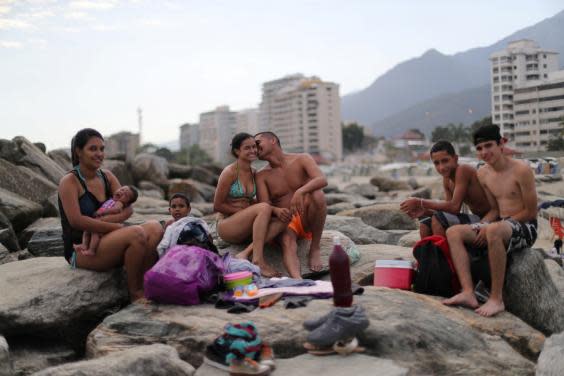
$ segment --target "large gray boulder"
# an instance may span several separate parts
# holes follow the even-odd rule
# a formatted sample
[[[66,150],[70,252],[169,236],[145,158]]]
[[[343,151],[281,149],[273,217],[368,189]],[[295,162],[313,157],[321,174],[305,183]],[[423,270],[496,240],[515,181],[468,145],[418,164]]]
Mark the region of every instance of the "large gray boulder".
[[[169,206],[169,202],[161,198],[156,198],[144,196],[140,196],[136,202],[132,206],[134,210],[134,213],[145,214],[169,214],[168,210]]]
[[[45,177],[52,182],[57,185],[66,171],[50,158],[38,147],[23,137],[19,136],[13,139],[12,142],[5,140],[0,145],[0,158],[3,158],[14,164],[27,167],[39,174]]]
[[[548,335],[564,331],[564,317],[563,313],[564,301],[548,272],[540,252],[529,249],[525,249],[518,251],[510,252],[508,256],[508,263],[503,293],[503,297],[506,309],[533,327]]]
[[[355,303],[363,305],[370,320],[370,326],[359,338],[360,344],[366,347],[365,355],[394,361],[398,366],[408,368],[411,374],[423,375],[440,374],[460,374],[462,369],[464,375],[531,375],[534,371],[534,363],[527,359],[538,357],[545,337],[508,312],[492,318],[483,318],[471,310],[446,307],[437,298],[392,289],[367,287],[363,295],[354,298]],[[293,358],[306,352],[303,347],[307,334],[302,325],[304,320],[320,316],[332,309],[332,299],[311,301],[306,308],[287,310],[279,303],[267,309],[257,309],[249,313],[235,316],[208,304],[186,307],[170,305],[132,305],[107,318],[87,337],[86,356],[98,358],[107,354],[144,344],[163,343],[177,348],[180,358],[197,367],[201,365],[206,345],[220,335],[225,322],[254,321],[260,335],[271,344],[278,359]],[[326,358],[318,357],[317,364],[322,364]]]
[[[197,182],[191,179],[170,179],[168,185],[168,196],[166,197],[170,197],[175,193],[181,193],[187,196],[190,201],[196,203],[209,202],[213,201],[213,197],[215,192],[215,188],[209,185],[202,183]]]
[[[364,203],[368,201],[365,197],[357,194],[343,193],[326,193],[325,196],[326,204],[329,206],[336,204],[345,202],[350,203],[357,207],[364,206],[357,203]]]
[[[184,179],[191,178],[192,167],[187,165],[171,162],[168,163],[169,169],[169,173],[168,178],[171,179],[179,178],[180,179]]]
[[[192,212],[195,209],[199,211],[202,215],[209,215],[214,213],[214,210],[213,203],[191,203]]]
[[[340,212],[347,210],[355,209],[357,207],[353,204],[348,202],[342,202],[338,203],[327,206],[327,214],[332,215],[334,215]]]
[[[22,248],[26,248],[29,242],[36,233],[41,233],[57,231],[62,243],[62,233],[61,222],[60,218],[48,217],[50,218],[40,218],[27,227],[20,233],[19,238],[19,242]],[[37,246],[42,246],[38,241]]]
[[[47,368],[74,361],[79,360],[79,354],[83,353],[83,349],[73,349],[71,346],[60,339],[57,340],[53,339],[31,337],[19,337],[14,341],[14,345],[10,349],[10,354],[12,361],[15,375],[29,375]]]
[[[401,237],[397,243],[399,245],[405,247],[413,247],[417,241],[419,241],[421,238],[419,231],[420,230],[413,230],[406,234]]]
[[[4,337],[0,335],[0,376],[9,376],[13,375],[13,365],[10,356],[8,343]]]
[[[389,178],[382,176],[375,176],[370,179],[370,184],[374,185],[374,186],[378,187],[379,191],[386,192],[397,190],[410,190],[413,188],[406,182]]]
[[[551,278],[559,292],[562,297],[564,297],[564,269],[556,261],[549,259],[545,259],[544,262],[548,272]]]
[[[210,169],[202,166],[190,166],[182,165],[174,163],[169,163],[169,178],[172,179],[178,178],[182,179],[186,179],[190,178],[196,181],[207,184],[212,186],[216,186],[218,181],[219,175],[215,173],[214,169]]]
[[[20,249],[17,237],[14,231],[10,221],[0,210],[0,244],[3,244],[8,250],[12,251],[16,251]]]
[[[219,173],[217,173],[216,169],[208,167],[202,166],[192,166],[192,168],[189,177],[190,178],[195,180],[212,186],[216,186],[219,178]]]
[[[24,166],[18,166],[0,158],[0,176],[3,176],[0,180],[0,187],[17,194],[29,200],[39,204],[46,208],[45,212],[53,213],[54,208],[49,199],[53,195],[57,193],[58,186],[41,175]]]
[[[0,188],[0,210],[10,222],[15,232],[21,231],[31,223],[42,216],[43,210],[42,206],[19,195],[2,188]]]
[[[0,264],[2,264],[13,261],[10,257],[10,253],[8,249],[2,244],[0,242]]]
[[[60,218],[41,218],[24,231],[26,238],[31,232],[31,236],[25,246],[31,254],[37,257],[44,256],[64,256],[64,245],[62,237],[62,230]]]
[[[564,357],[562,356],[564,352],[564,333],[559,333],[551,336],[545,341],[543,349],[538,359],[536,371],[536,376],[561,376],[564,372]]]
[[[276,359],[276,370],[272,375],[312,376],[310,375],[339,376],[345,375],[364,376],[382,375],[389,376],[408,376],[409,369],[400,366],[395,362],[391,360],[360,354],[354,354],[347,356],[334,356],[320,357],[308,354],[304,354],[293,358],[285,359]],[[196,372],[194,376],[225,376],[225,372],[204,363]]]
[[[368,225],[359,218],[333,215],[327,215],[324,230],[334,230],[342,232],[344,234],[357,244],[389,243],[390,235],[386,232]]]
[[[70,148],[68,149],[57,149],[49,151],[47,154],[51,159],[65,171],[71,170],[73,166],[72,167],[71,153]]]
[[[353,194],[362,196],[368,199],[376,199],[379,193],[379,189],[375,186],[371,184],[363,183],[365,184],[351,184],[346,186],[342,191],[348,194]]]
[[[101,376],[111,375],[120,376],[134,375],[139,376],[167,376],[171,375],[186,376],[192,376],[196,370],[190,365],[179,358],[178,353],[173,347],[160,344],[152,344],[154,345],[141,346],[114,353],[97,359],[87,360],[58,366],[49,368],[34,374],[34,376],[70,376],[78,375]]]
[[[148,180],[162,187],[166,187],[168,182],[168,176],[169,172],[168,163],[166,159],[162,157],[145,153],[137,154],[131,164],[132,173],[135,181]]]
[[[102,167],[112,172],[117,178],[121,185],[134,185],[135,182],[132,171],[130,167],[126,162],[118,160],[109,159],[105,159]]]
[[[385,203],[381,204],[377,204],[352,210],[348,210],[337,213],[337,215],[357,217],[361,218],[366,224],[382,230],[414,230],[418,228],[417,223],[411,218],[400,210],[398,203]]]
[[[155,198],[160,199],[164,199],[165,197],[165,193],[163,189],[157,185],[152,182],[148,181],[141,181],[139,182],[138,183],[138,187],[141,195]]]
[[[120,268],[110,272],[94,272],[78,269],[72,269],[62,257],[39,257],[7,264],[0,266],[0,332],[9,337],[15,335],[28,335],[64,338],[71,343],[79,343],[93,326],[111,311],[127,303],[128,297],[124,274]]]
[[[350,238],[338,231],[328,230],[324,230],[322,234],[320,243],[321,253],[321,258],[323,266],[321,272],[329,272],[328,261],[330,255],[333,250],[333,237],[337,236],[340,238],[343,249],[350,255],[358,255],[358,247]],[[265,245],[264,255],[267,262],[280,272],[286,273],[283,261],[283,254],[281,249],[277,243]],[[312,241],[304,239],[299,239],[297,245],[298,245],[297,252],[300,263],[300,269],[303,277],[306,278],[311,274],[308,264],[309,249]],[[220,248],[222,253],[229,253],[235,255],[244,249],[247,244],[239,245],[230,245],[220,240],[217,247]]]

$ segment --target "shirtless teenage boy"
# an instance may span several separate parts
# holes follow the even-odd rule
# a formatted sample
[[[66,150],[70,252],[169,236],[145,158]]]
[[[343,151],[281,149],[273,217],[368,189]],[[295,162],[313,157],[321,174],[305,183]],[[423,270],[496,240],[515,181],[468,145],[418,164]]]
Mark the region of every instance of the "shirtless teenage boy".
[[[435,143],[430,150],[430,156],[436,170],[443,178],[443,187],[445,194],[445,201],[429,200],[411,197],[400,204],[400,209],[413,218],[424,218],[420,220],[420,234],[421,238],[431,235],[445,235],[446,228],[458,224],[466,224],[478,222],[491,208],[486,198],[484,191],[479,182],[476,173],[476,169],[469,165],[458,165],[458,156],[450,142],[442,140]],[[464,202],[469,207],[473,214],[460,213],[461,207]]]
[[[273,214],[282,221],[289,224],[281,239],[284,264],[291,278],[301,278],[300,267],[297,251],[297,237],[311,239],[311,244],[309,252],[309,266],[312,271],[319,271],[322,267],[320,255],[320,241],[326,218],[326,207],[325,196],[321,189],[327,185],[327,180],[313,159],[309,154],[289,154],[282,151],[278,137],[273,132],[262,132],[255,135],[259,159],[268,161],[270,164],[256,174],[257,194],[259,202],[269,202],[273,207]]]
[[[479,128],[474,134],[474,142],[478,155],[486,164],[478,170],[478,178],[484,189],[491,209],[478,224],[453,226],[447,230],[447,236],[454,265],[462,287],[462,292],[443,302],[448,305],[461,305],[474,308],[477,313],[483,316],[492,316],[505,310],[502,293],[506,268],[507,252],[519,250],[533,245],[537,236],[537,199],[534,176],[532,170],[525,162],[512,159],[503,153],[503,144],[499,129],[496,125],[487,125]],[[480,306],[474,294],[468,255],[464,243],[479,246],[487,245],[492,284],[490,297],[484,305]]]

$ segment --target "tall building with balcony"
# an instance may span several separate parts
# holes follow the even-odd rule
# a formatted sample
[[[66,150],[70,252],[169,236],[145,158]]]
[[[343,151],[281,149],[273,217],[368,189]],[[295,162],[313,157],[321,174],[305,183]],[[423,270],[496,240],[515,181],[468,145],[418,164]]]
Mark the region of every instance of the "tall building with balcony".
[[[187,123],[180,126],[180,140],[179,144],[181,149],[187,149],[196,144],[199,144],[200,140],[200,125],[196,123],[197,124],[193,124]]]
[[[200,114],[200,147],[207,151],[207,152],[214,161],[222,165],[228,164],[232,159],[230,151],[230,143],[232,138],[235,133],[236,125],[236,112],[231,112],[228,106],[221,106],[212,111]]]
[[[318,155],[328,160],[337,161],[342,159],[342,148],[341,119],[339,87],[336,83],[322,81],[318,76],[306,77],[301,74],[296,74],[264,83],[262,91],[262,101],[260,107],[260,124],[262,130],[270,130],[276,133],[280,139],[283,149],[289,152],[308,153]]]
[[[105,138],[105,151],[106,155],[110,158],[120,155],[124,155],[126,160],[129,160],[134,158],[138,147],[140,146],[140,135],[125,131],[117,133]]]
[[[509,43],[504,50],[494,53],[490,56],[491,66],[491,92],[492,122],[500,126],[502,134],[513,144],[517,132],[514,115],[514,100],[515,90],[532,82],[547,79],[549,74],[559,69],[558,52],[542,49],[535,41],[524,39]]]
[[[259,110],[255,108],[245,109],[237,112],[236,117],[236,133],[245,132],[254,135],[261,131],[259,116]]]
[[[548,73],[546,78],[540,80],[528,82],[521,85],[514,90],[514,122],[515,126],[514,135],[515,146],[522,151],[532,151],[545,150],[550,138],[560,137],[564,131],[564,70]]]

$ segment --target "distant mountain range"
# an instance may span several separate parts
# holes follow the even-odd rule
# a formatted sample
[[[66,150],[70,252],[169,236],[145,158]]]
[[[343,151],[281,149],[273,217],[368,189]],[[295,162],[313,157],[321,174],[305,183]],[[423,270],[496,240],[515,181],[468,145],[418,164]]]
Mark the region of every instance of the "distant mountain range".
[[[364,125],[371,127],[375,135],[393,136],[411,128],[419,128],[427,134],[436,126],[451,122],[468,124],[490,114],[490,67],[489,56],[494,52],[504,49],[510,41],[522,39],[533,39],[543,48],[557,51],[564,59],[564,10],[557,14],[534,25],[518,31],[489,46],[476,48],[452,55],[445,55],[434,49],[429,50],[419,57],[400,63],[378,78],[366,89],[342,97],[342,119],[347,120],[355,120]]]

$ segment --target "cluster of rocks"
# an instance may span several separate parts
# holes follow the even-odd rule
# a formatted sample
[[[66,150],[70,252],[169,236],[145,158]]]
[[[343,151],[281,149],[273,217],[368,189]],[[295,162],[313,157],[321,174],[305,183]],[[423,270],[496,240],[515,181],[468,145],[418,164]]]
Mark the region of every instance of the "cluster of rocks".
[[[141,375],[208,375],[221,374],[202,363],[205,348],[222,330],[225,323],[251,320],[257,325],[261,337],[272,344],[278,359],[277,374],[310,374],[322,371],[328,375],[381,373],[393,375],[424,374],[521,374],[559,374],[562,369],[560,353],[563,349],[564,318],[563,314],[564,270],[553,260],[545,258],[542,250],[526,250],[510,257],[505,292],[507,312],[486,320],[468,309],[447,307],[441,304],[440,298],[372,286],[375,260],[401,258],[413,261],[411,247],[418,238],[417,224],[398,209],[398,202],[409,196],[434,198],[440,195],[440,182],[421,187],[414,178],[406,182],[375,175],[368,184],[351,184],[341,189],[331,185],[325,189],[329,213],[322,239],[322,259],[326,266],[333,235],[339,235],[347,249],[355,247],[361,258],[351,266],[352,281],[365,287],[364,295],[355,297],[355,302],[364,306],[372,324],[359,340],[367,352],[343,358],[317,358],[307,354],[303,346],[307,334],[301,322],[331,310],[331,300],[314,300],[306,307],[288,311],[280,305],[236,316],[207,304],[189,307],[153,304],[128,304],[124,273],[121,269],[103,273],[70,269],[63,258],[61,231],[57,205],[57,182],[71,167],[68,151],[45,152],[45,148],[17,136],[13,141],[0,139],[0,280],[0,375],[132,374]],[[192,200],[193,214],[205,218],[214,230],[213,197],[220,169],[214,166],[196,167],[177,165],[151,154],[140,154],[133,161],[107,160],[104,164],[122,183],[135,185],[142,191],[130,223],[140,223],[148,219],[169,218],[167,197],[174,192],[183,192]],[[267,261],[283,271],[281,252],[274,244],[266,249]],[[307,270],[308,241],[300,241],[298,250],[304,274]],[[237,252],[243,247],[216,240],[221,252]]]

